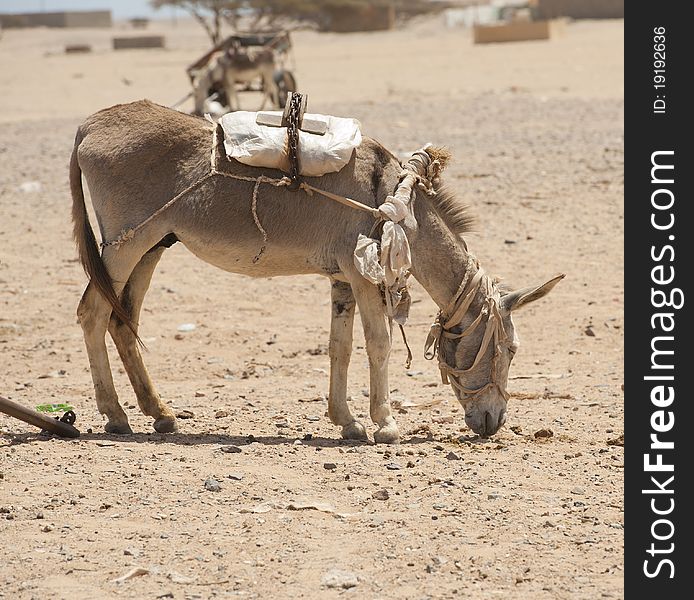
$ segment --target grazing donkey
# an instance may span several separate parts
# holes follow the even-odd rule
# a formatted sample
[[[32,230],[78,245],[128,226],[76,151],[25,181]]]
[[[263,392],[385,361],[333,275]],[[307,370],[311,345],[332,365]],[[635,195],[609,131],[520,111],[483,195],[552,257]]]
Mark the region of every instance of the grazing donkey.
[[[70,166],[74,235],[83,267],[91,280],[78,306],[99,411],[107,417],[106,432],[128,433],[132,432],[113,385],[105,339],[107,329],[113,338],[143,412],[153,418],[157,432],[173,432],[177,427],[174,413],[161,400],[145,368],[138,346],[137,329],[142,303],[157,264],[166,248],[179,241],[201,259],[230,272],[259,277],[321,273],[332,281],[332,314],[329,351],[331,364],[328,407],[331,421],[342,428],[343,438],[366,439],[366,428],[354,418],[347,404],[347,371],[350,358],[355,305],[359,305],[370,369],[370,416],[377,426],[375,442],[394,443],[400,438],[389,404],[388,365],[392,336],[391,323],[385,312],[382,291],[356,271],[353,253],[359,235],[372,232],[374,216],[315,195],[290,191],[276,183],[283,174],[279,171],[249,167],[225,157],[219,131],[209,122],[144,101],[104,109],[88,118],[78,129]],[[462,237],[471,224],[469,214],[457,199],[436,184],[429,195],[417,186],[411,196],[410,215],[401,222],[411,246],[411,272],[441,309],[427,342],[429,359],[438,356],[439,366],[465,411],[466,424],[479,435],[493,435],[506,420],[508,370],[518,343],[510,313],[548,293],[563,274],[541,285],[510,292],[501,290],[470,253]],[[366,137],[343,170],[306,181],[337,196],[355,198],[371,207],[378,207],[399,185],[404,168],[397,158],[378,143]],[[80,175],[85,175],[103,241],[101,254],[88,218]],[[267,246],[259,261],[259,248],[267,240]]]

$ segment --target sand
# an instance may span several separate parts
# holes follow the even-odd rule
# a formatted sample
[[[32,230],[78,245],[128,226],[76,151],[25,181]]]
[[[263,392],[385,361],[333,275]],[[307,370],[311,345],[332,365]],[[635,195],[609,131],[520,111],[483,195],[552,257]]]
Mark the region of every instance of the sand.
[[[422,358],[422,346],[436,307],[416,283],[408,335],[416,357],[406,374],[403,344],[397,339],[391,359],[391,390],[403,443],[394,447],[342,442],[327,417],[329,283],[318,277],[253,280],[215,270],[177,246],[165,253],[147,297],[141,322],[146,364],[164,399],[178,411],[190,411],[176,435],[157,435],[139,410],[113,345],[109,342],[116,386],[136,434],[108,436],[96,407],[76,306],[86,283],[72,244],[67,166],[76,128],[88,114],[112,104],[144,98],[170,105],[189,91],[185,67],[208,48],[203,32],[191,23],[154,25],[150,32],[166,34],[167,50],[111,51],[110,40],[117,30],[5,30],[0,45],[0,394],[31,407],[49,401],[73,405],[82,437],[71,441],[42,437],[30,426],[0,414],[0,598],[335,598],[348,595],[369,598],[621,598],[623,585],[623,264],[623,21],[569,22],[562,37],[548,41],[474,46],[468,31],[444,28],[440,19],[425,19],[394,32],[345,35],[294,33],[294,72],[314,111],[359,118],[366,134],[405,154],[429,141],[449,146],[455,157],[445,179],[472,207],[479,224],[467,240],[487,270],[518,287],[540,282],[560,271],[568,275],[547,298],[518,313],[515,320],[522,344],[511,370],[508,425],[488,441],[471,434],[450,388],[441,384],[436,367]],[[354,410],[368,421],[368,372],[362,334],[357,326],[349,385]],[[67,43],[91,43],[92,54],[64,55]],[[279,302],[275,311],[260,302],[272,292]],[[248,96],[244,108],[256,109],[257,97]],[[184,322],[197,326],[189,333],[177,331]],[[534,437],[542,429],[552,430],[552,437]]]

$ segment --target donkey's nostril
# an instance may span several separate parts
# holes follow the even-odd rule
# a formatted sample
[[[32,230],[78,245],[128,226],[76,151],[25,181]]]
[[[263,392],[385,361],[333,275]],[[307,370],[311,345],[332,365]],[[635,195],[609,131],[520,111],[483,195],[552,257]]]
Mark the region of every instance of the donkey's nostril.
[[[491,413],[487,411],[485,414],[484,433],[486,435],[491,435],[496,432],[498,428],[494,418]]]

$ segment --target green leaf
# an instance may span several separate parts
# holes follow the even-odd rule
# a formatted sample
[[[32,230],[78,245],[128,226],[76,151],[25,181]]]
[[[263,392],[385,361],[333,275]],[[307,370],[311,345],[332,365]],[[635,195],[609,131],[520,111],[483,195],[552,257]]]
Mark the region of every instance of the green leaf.
[[[65,412],[73,409],[73,407],[68,404],[62,403],[56,404],[41,404],[36,406],[35,409],[40,412],[46,412],[50,413],[57,412]]]

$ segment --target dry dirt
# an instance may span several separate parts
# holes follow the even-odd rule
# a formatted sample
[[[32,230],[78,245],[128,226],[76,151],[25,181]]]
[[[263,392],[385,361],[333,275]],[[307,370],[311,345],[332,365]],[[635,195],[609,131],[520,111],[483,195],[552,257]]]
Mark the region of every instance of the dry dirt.
[[[429,20],[392,33],[333,35],[304,32],[294,35],[297,78],[314,111],[359,117],[365,132],[399,153],[432,141],[449,145],[456,158],[446,178],[473,207],[480,224],[468,241],[486,269],[521,287],[561,271],[568,275],[547,298],[519,313],[515,320],[523,343],[512,367],[508,424],[491,440],[478,439],[465,427],[462,412],[421,351],[436,306],[416,284],[408,334],[416,359],[406,374],[403,344],[397,339],[391,361],[391,385],[403,442],[396,447],[344,443],[326,415],[329,282],[316,277],[252,280],[215,270],[177,246],[164,255],[147,298],[141,326],[149,369],[162,395],[177,410],[191,413],[174,436],[156,434],[141,413],[111,344],[115,380],[136,434],[129,436],[106,435],[98,413],[75,309],[85,283],[72,246],[67,166],[76,127],[85,116],[108,105],[145,97],[169,105],[188,91],[184,67],[207,48],[204,37],[193,24],[157,25],[167,36],[168,50],[111,52],[107,44],[114,31],[4,31],[0,51],[0,394],[29,406],[62,401],[74,406],[82,436],[74,442],[40,436],[34,428],[0,414],[0,599],[203,598],[452,598],[615,599],[623,596],[623,389],[623,21],[569,23],[563,36],[551,41],[474,47],[468,32]],[[367,368],[363,340],[358,328],[349,382],[354,410],[367,419]],[[67,42],[93,43],[91,55],[63,55]],[[220,491],[205,489],[208,478],[220,483]],[[197,326],[186,334],[176,330],[184,322]],[[116,580],[136,568],[144,570],[122,582]],[[551,429],[553,437],[535,438],[541,429]]]

